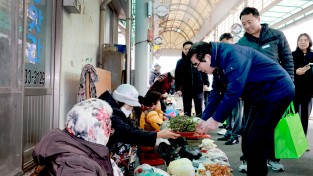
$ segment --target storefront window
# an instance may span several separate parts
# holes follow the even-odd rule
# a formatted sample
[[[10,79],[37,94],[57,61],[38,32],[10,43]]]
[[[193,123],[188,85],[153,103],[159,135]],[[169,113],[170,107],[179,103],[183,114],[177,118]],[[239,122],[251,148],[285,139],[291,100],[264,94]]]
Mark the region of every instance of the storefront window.
[[[51,46],[51,38],[52,34],[51,29],[51,20],[52,0],[28,0],[27,7],[27,20],[26,43],[26,48],[25,55],[26,53],[25,62],[25,87],[50,87],[50,74]]]
[[[24,88],[22,83],[23,77],[22,43],[23,29],[23,0],[0,0],[0,135],[0,175],[19,175],[22,171],[21,165],[22,161],[22,150],[21,152],[22,144],[22,110],[23,94]]]

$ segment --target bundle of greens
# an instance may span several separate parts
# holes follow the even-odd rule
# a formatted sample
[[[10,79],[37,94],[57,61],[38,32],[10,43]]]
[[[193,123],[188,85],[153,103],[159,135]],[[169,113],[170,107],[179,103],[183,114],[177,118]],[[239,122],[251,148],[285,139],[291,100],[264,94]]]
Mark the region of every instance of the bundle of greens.
[[[197,123],[195,121],[194,123],[193,117],[185,116],[180,116],[180,115],[173,118],[171,119],[169,123],[169,128],[176,132],[194,132],[196,128]]]

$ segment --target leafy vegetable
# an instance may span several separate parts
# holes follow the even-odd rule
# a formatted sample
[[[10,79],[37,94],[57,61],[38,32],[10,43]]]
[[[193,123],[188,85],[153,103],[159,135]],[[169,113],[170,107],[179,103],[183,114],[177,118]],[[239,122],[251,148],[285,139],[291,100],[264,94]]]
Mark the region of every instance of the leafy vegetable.
[[[169,128],[176,132],[194,132],[196,128],[197,123],[193,121],[193,117],[185,116],[178,116],[176,117],[171,119],[169,123]]]

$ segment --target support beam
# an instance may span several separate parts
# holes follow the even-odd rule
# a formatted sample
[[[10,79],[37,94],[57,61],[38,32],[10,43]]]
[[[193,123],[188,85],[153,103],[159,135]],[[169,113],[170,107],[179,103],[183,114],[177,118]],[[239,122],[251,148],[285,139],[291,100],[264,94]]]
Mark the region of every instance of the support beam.
[[[278,28],[282,26],[283,25],[287,25],[287,23],[291,21],[296,21],[293,19],[297,19],[300,16],[312,11],[313,11],[313,5],[312,5],[310,6],[309,6],[302,10],[296,13],[281,21],[280,21],[277,23],[273,25],[270,26],[273,28]]]
[[[215,7],[213,7],[214,9],[210,17],[204,23],[199,32],[192,40],[192,41],[197,42],[203,40],[203,38],[209,34],[213,29],[229,15],[228,13],[224,13],[229,11],[233,8],[238,6],[242,1],[243,0],[221,0],[219,4]]]

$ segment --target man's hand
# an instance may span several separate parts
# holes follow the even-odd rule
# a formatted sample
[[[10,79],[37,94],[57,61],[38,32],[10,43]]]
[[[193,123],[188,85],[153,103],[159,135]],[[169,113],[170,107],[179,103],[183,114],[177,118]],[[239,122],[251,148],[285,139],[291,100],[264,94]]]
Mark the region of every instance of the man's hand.
[[[158,132],[157,133],[157,139],[160,138],[170,139],[169,138],[175,139],[181,136],[179,135],[181,134],[177,134],[173,132],[169,129],[166,129],[162,130]]]
[[[204,121],[200,122],[196,128],[196,132],[200,134],[205,134],[210,130],[215,130],[217,128],[218,124],[217,120],[216,122],[212,117],[210,118],[206,121]]]

